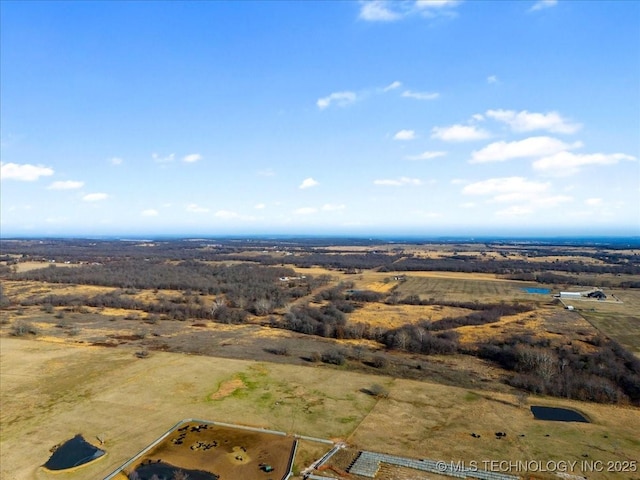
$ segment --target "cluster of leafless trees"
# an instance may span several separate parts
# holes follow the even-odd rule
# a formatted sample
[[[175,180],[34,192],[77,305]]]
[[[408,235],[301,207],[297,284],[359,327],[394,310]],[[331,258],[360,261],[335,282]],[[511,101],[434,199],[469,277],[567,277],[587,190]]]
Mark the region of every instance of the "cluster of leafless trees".
[[[280,277],[292,277],[296,275],[294,269],[282,267],[266,267],[249,263],[228,265],[222,264],[212,264],[196,261],[185,261],[173,263],[162,260],[119,260],[97,265],[83,265],[72,268],[59,268],[54,265],[44,268],[16,274],[12,277],[18,280],[34,280],[55,283],[76,283],[88,285],[98,285],[125,288],[185,290],[189,289],[209,294],[229,293],[237,289],[267,289],[274,290]],[[308,293],[301,290],[301,294]]]
[[[592,351],[581,349],[576,345],[551,346],[548,340],[534,339],[524,336],[514,336],[504,341],[492,341],[478,346],[477,355],[497,363],[507,370],[515,372],[507,381],[512,385],[534,393],[605,403],[629,402],[640,405],[640,360],[615,341],[599,336],[588,340],[598,348]]]

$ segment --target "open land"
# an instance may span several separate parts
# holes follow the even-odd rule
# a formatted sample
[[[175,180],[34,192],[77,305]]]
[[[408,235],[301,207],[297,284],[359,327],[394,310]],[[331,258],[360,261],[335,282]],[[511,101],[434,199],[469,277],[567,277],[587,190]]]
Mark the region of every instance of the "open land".
[[[638,461],[640,409],[631,395],[640,384],[631,369],[622,388],[590,376],[590,391],[573,384],[573,392],[602,402],[572,400],[551,395],[573,360],[604,359],[619,353],[611,338],[639,357],[640,351],[640,289],[630,287],[638,276],[628,271],[639,251],[572,247],[558,257],[562,249],[503,246],[398,245],[334,246],[322,250],[266,247],[229,251],[190,265],[167,256],[170,268],[245,268],[248,258],[289,268],[287,280],[275,278],[264,283],[296,294],[281,304],[250,304],[228,291],[184,287],[174,278],[175,288],[129,283],[98,284],[91,276],[50,281],[40,280],[38,265],[48,268],[51,260],[34,254],[15,264],[16,255],[5,258],[14,270],[3,273],[0,335],[1,477],[11,480],[103,478],[183,418],[194,418],[238,424],[346,442],[351,450],[363,449],[408,457],[453,461],[515,460]],[[79,433],[95,443],[102,438],[107,456],[77,471],[53,474],[41,470],[53,447]],[[535,421],[527,405],[565,406],[587,415],[591,424]],[[50,247],[66,271],[87,272],[110,265],[105,253],[86,255],[80,260],[64,256],[64,244]],[[601,285],[609,301],[582,299],[570,312],[552,295],[564,291],[584,291]],[[504,356],[510,352],[551,359],[551,370],[511,370]],[[301,440],[293,466],[296,475],[329,449],[327,445]],[[559,264],[566,261],[573,272],[558,269],[541,271],[545,284],[535,280],[537,269],[514,275],[514,266]],[[599,472],[595,478],[640,478],[638,472]],[[429,263],[421,270],[399,268],[407,260]],[[611,257],[621,254],[626,262],[617,275]],[[534,295],[524,288],[550,288],[551,294]],[[384,467],[388,478],[412,478]],[[505,310],[476,323],[477,314]],[[494,267],[504,260],[511,262],[505,273]],[[176,449],[176,462],[190,462]],[[574,263],[590,271],[576,274]],[[493,434],[498,431],[509,434],[498,441]],[[119,247],[108,244],[110,259]],[[459,271],[469,265],[480,271]],[[556,478],[550,472],[536,478]],[[440,262],[451,262],[448,272]],[[204,246],[197,255],[213,250]],[[145,256],[154,245],[145,244]],[[371,267],[372,258],[383,266]],[[204,465],[193,461],[188,468]]]
[[[581,460],[584,453],[599,461],[636,459],[640,446],[637,435],[640,425],[637,408],[596,404],[548,398],[529,398],[530,403],[575,408],[589,417],[591,424],[535,422],[527,407],[521,407],[513,394],[450,387],[422,381],[404,380],[316,367],[303,367],[159,352],[142,361],[134,357],[129,349],[77,346],[2,338],[2,479],[51,479],[103,478],[183,418],[199,418],[273,428],[305,435],[344,440],[360,448],[416,458],[477,461],[488,459],[541,460]],[[51,474],[38,468],[49,458],[49,448],[81,431],[87,439],[103,438],[106,457],[78,472]],[[245,385],[216,400],[210,398],[224,383],[237,377]],[[362,391],[379,382],[389,390],[388,398],[376,399]],[[494,431],[507,431],[507,439],[496,441]],[[606,474],[599,478],[620,478]],[[482,435],[478,440],[471,433]]]

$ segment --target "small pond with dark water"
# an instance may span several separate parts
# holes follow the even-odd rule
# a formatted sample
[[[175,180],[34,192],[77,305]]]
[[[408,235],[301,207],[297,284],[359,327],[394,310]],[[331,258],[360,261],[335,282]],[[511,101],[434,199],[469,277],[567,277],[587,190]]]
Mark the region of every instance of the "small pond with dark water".
[[[47,462],[44,467],[50,470],[64,470],[83,465],[104,455],[106,452],[89,443],[79,434],[74,437],[58,447],[53,453]]]
[[[537,406],[531,406],[531,410],[536,420],[562,421],[565,422],[577,422],[590,423],[588,419],[577,411],[569,409],[555,407]]]
[[[188,480],[216,480],[220,477],[213,473],[200,470],[196,470],[181,468],[161,461],[159,462],[148,462],[138,466],[135,470],[138,480],[151,480],[154,475],[158,478],[174,478],[177,471],[181,471]]]

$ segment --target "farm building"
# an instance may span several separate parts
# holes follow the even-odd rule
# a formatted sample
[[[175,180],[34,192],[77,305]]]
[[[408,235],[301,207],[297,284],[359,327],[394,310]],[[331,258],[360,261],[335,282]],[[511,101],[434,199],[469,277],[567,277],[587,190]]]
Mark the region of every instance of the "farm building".
[[[579,298],[583,295],[582,294],[581,292],[560,292],[559,296],[561,297],[559,298]]]
[[[587,294],[587,297],[596,299],[598,300],[602,300],[606,299],[606,294],[600,290],[596,290]]]
[[[558,296],[561,298],[573,299],[586,298],[592,299],[603,300],[606,298],[606,294],[602,290],[595,288],[587,291],[577,292],[560,292]]]

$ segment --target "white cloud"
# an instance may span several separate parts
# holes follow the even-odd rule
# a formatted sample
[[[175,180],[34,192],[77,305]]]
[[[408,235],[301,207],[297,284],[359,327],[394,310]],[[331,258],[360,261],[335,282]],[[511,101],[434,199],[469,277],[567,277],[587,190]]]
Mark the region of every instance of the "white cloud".
[[[161,157],[159,154],[155,153],[152,154],[152,158],[156,163],[163,164],[170,163],[174,161],[175,159],[175,154],[171,154],[165,157]]]
[[[499,82],[498,77],[494,75],[491,75],[487,77],[487,83],[491,84],[495,84]]]
[[[474,208],[476,207],[476,203],[474,202],[466,202],[459,205],[463,208]]]
[[[502,178],[494,178],[470,184],[463,188],[462,193],[468,195],[494,195],[497,201],[513,200],[517,196],[527,198],[535,194],[539,194],[547,191],[550,186],[550,183],[545,183],[530,181],[522,177],[504,177]]]
[[[141,215],[147,217],[154,217],[159,215],[159,213],[157,210],[153,209],[146,209],[141,212]]]
[[[393,139],[395,140],[399,140],[403,141],[415,139],[416,138],[415,131],[413,130],[404,130],[404,129],[399,131],[394,135]]]
[[[190,154],[183,157],[182,161],[186,163],[193,163],[197,162],[203,158],[202,155],[201,155],[197,153],[193,153],[195,154]]]
[[[514,205],[505,209],[497,211],[495,214],[498,216],[522,216],[531,215],[534,211],[533,207],[528,206]]]
[[[205,207],[202,207],[194,203],[193,203],[186,206],[186,211],[192,213],[205,213],[209,212],[209,209]]]
[[[108,198],[108,194],[104,193],[89,193],[91,194],[84,195],[82,198],[83,201],[90,202],[96,202],[105,200]]]
[[[51,190],[67,190],[78,189],[84,186],[84,182],[80,181],[74,181],[68,180],[70,181],[56,181],[51,184],[47,188]]]
[[[8,163],[0,163],[0,178],[3,180],[32,181],[36,181],[42,176],[50,176],[54,174],[54,170],[48,167],[39,165]]]
[[[328,108],[333,102],[340,107],[345,107],[355,102],[357,98],[356,93],[349,91],[344,91],[342,92],[335,92],[325,97],[318,99],[316,103],[317,107],[321,110]]]
[[[259,203],[254,206],[255,209],[265,209],[266,207],[267,206],[263,203]]]
[[[260,176],[268,177],[275,176],[275,171],[274,173],[273,169],[268,168],[268,169],[261,170],[256,173]]]
[[[214,216],[221,219],[226,220],[233,220],[252,221],[256,220],[256,217],[245,215],[240,214],[234,211],[228,210],[219,210],[215,212]]]
[[[386,1],[380,0],[372,0],[370,1],[362,2],[362,4],[359,15],[360,19],[368,21],[375,21],[388,22],[400,19],[402,15],[389,9]]]
[[[428,17],[433,17],[439,15],[445,15],[450,16],[454,15],[454,7],[461,3],[461,0],[415,0],[415,9],[422,15]]]
[[[557,4],[557,0],[539,0],[528,10],[531,12],[540,10],[556,6]]]
[[[589,206],[600,206],[602,203],[602,199],[600,198],[588,198],[590,199],[586,199],[584,203]]]
[[[417,186],[422,185],[422,181],[420,179],[405,177],[401,177],[397,179],[382,179],[374,180],[374,185],[389,186],[404,186],[408,185]]]
[[[573,201],[573,197],[568,196],[564,195],[555,195],[553,196],[545,196],[535,197],[530,200],[532,204],[536,206],[548,208],[555,207],[561,204]]]
[[[480,195],[490,197],[489,202],[493,203],[512,204],[495,213],[499,216],[518,216],[530,214],[541,208],[554,208],[561,204],[573,201],[572,197],[564,195],[549,195],[551,184],[527,180],[522,177],[506,177],[502,178],[494,178],[467,185],[461,192],[467,195]]]
[[[426,151],[420,154],[405,157],[409,160],[415,161],[424,160],[428,160],[440,157],[447,155],[447,152],[441,151]]]
[[[359,18],[366,21],[383,22],[393,22],[414,15],[430,18],[440,16],[455,16],[454,8],[461,3],[461,0],[416,0],[402,1],[370,0],[361,2],[361,8],[359,14]]]
[[[328,108],[331,106],[346,107],[356,102],[359,102],[375,96],[382,95],[391,91],[396,90],[402,86],[401,81],[394,81],[391,83],[382,87],[374,87],[366,88],[355,91],[346,90],[332,93],[325,97],[319,98],[316,102],[317,107],[321,110]]]
[[[433,100],[439,98],[440,94],[436,92],[414,92],[409,90],[405,90],[402,94],[401,97],[411,98],[419,100]]]
[[[228,210],[219,210],[215,212],[214,216],[219,218],[228,219],[233,219],[238,218],[241,216],[236,212]]]
[[[554,133],[569,134],[577,132],[581,128],[581,124],[572,123],[565,119],[557,112],[540,113],[524,111],[518,112],[511,110],[490,110],[486,112],[487,116],[501,122],[508,124],[514,132],[527,132],[537,130],[546,130]]]
[[[117,166],[121,165],[124,161],[122,158],[118,157],[112,157],[109,161],[113,166]]]
[[[325,211],[338,211],[343,210],[346,208],[344,204],[326,204],[322,206],[322,210]]]
[[[308,215],[318,212],[317,208],[311,207],[303,207],[295,210],[293,213],[299,215]]]
[[[389,86],[384,87],[383,91],[386,92],[396,89],[402,86],[402,83],[399,81],[395,81],[388,85]]]
[[[492,143],[478,151],[473,151],[470,163],[477,163],[498,162],[516,158],[536,157],[550,155],[567,150],[582,147],[582,142],[575,142],[572,144],[565,143],[555,138],[544,136],[530,137],[522,140],[510,142],[501,141]]]
[[[303,182],[299,185],[299,189],[305,189],[313,187],[319,185],[319,182],[310,177],[303,180]]]
[[[433,127],[431,137],[445,141],[454,142],[461,142],[485,139],[490,137],[490,133],[484,130],[473,126],[456,124],[448,127]]]
[[[563,176],[572,175],[580,172],[583,167],[591,165],[611,165],[616,164],[622,160],[627,160],[634,161],[635,157],[621,153],[609,154],[598,153],[592,154],[576,154],[564,151],[552,155],[541,158],[533,162],[533,168],[540,173],[557,176]]]

